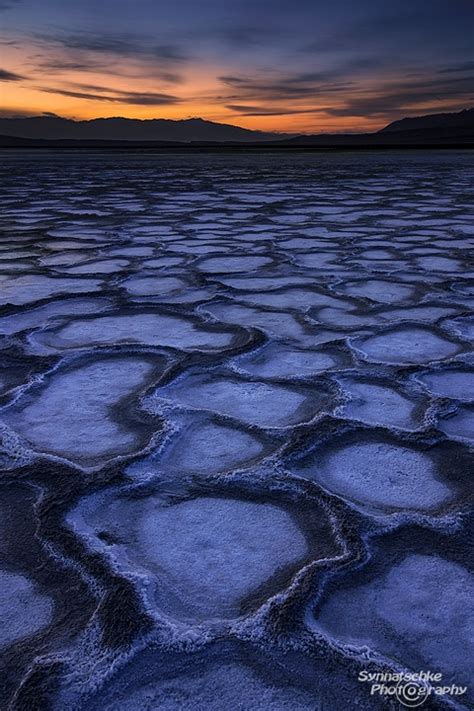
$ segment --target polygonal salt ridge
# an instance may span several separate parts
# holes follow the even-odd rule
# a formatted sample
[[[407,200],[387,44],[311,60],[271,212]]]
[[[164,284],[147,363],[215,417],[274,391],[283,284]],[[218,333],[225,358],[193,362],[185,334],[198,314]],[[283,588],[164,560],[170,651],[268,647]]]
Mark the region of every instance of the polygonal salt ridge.
[[[131,580],[144,597],[148,611],[160,619],[179,620],[188,625],[222,626],[226,621],[251,615],[278,592],[284,595],[275,604],[284,608],[285,590],[292,596],[307,597],[309,577],[314,577],[319,567],[352,555],[339,539],[335,520],[317,500],[297,500],[286,492],[261,492],[254,486],[248,492],[243,485],[221,488],[214,482],[207,487],[202,483],[187,496],[163,497],[158,490],[142,488],[139,496],[131,488],[104,492],[84,498],[66,517],[66,523],[92,550],[100,552],[116,572]]]
[[[217,415],[194,412],[168,415],[167,420],[169,434],[163,441],[159,448],[153,450],[146,456],[135,459],[125,470],[126,474],[135,481],[148,481],[152,478],[179,480],[193,475],[206,478],[215,474],[247,469],[271,455],[281,444],[278,438],[269,438],[255,428],[230,425],[228,420]]]
[[[474,405],[459,407],[441,415],[438,421],[438,429],[444,433],[450,439],[466,443],[472,447],[474,444]]]
[[[361,373],[353,370],[340,375],[336,373],[333,377],[341,388],[347,401],[336,409],[335,415],[347,419],[357,420],[369,425],[406,430],[416,430],[433,424],[433,418],[427,410],[428,400],[420,393],[418,388],[411,387],[403,381],[397,383],[392,374],[388,377],[378,377],[372,373]]]
[[[249,277],[245,276],[237,277],[206,277],[206,283],[219,284],[237,291],[250,292],[248,291],[264,292],[277,290],[281,288],[294,286],[298,287],[304,285],[309,286],[314,283],[314,278],[310,277],[305,277],[299,274],[289,275],[291,274],[281,275],[257,276]]]
[[[29,348],[39,353],[46,353],[115,346],[120,347],[137,345],[186,351],[212,352],[219,351],[229,353],[247,343],[253,338],[247,329],[234,325],[207,322],[198,316],[157,304],[151,307],[136,309],[129,307],[107,315],[90,315],[77,319],[62,319],[59,325],[47,328],[29,338]]]
[[[267,268],[275,265],[274,259],[268,257],[262,256],[235,255],[233,251],[232,256],[226,255],[204,258],[200,260],[197,265],[200,270],[212,274],[242,272],[246,273],[259,270],[263,267]]]
[[[352,362],[349,351],[343,347],[323,347],[316,349],[303,348],[277,343],[267,343],[257,349],[239,356],[228,363],[229,367],[239,374],[249,375],[264,379],[289,380],[297,380],[312,379],[317,375],[350,366]]]
[[[412,325],[407,324],[398,326],[390,326],[378,328],[372,335],[348,338],[348,344],[364,361],[402,366],[409,365],[421,365],[437,361],[450,360],[468,349],[466,343],[460,339],[448,335],[441,327],[434,325],[430,327],[416,324]]]
[[[29,305],[4,307],[0,307],[0,336],[5,336],[42,328],[51,320],[68,315],[72,318],[84,314],[96,314],[115,308],[114,302],[109,298],[101,296],[83,297],[65,295],[58,299],[53,298],[33,308]]]
[[[102,280],[74,276],[64,277],[57,275],[45,275],[38,272],[17,276],[8,275],[0,276],[1,293],[0,300],[0,305],[20,305],[29,304],[47,299],[57,295],[70,294],[91,293],[100,291],[103,286]]]
[[[460,316],[456,318],[447,320],[443,322],[443,326],[448,333],[452,333],[457,337],[470,344],[474,341],[474,315],[470,314],[471,315]]]
[[[69,266],[55,266],[52,271],[59,271],[64,274],[81,275],[112,274],[127,271],[131,268],[131,261],[127,259],[108,258],[104,256],[96,255],[96,258],[91,260],[83,260],[80,264],[76,264]]]
[[[467,480],[471,457],[468,448],[447,441],[434,430],[415,433],[390,430],[326,418],[316,424],[298,428],[293,434],[283,458],[286,469],[292,474],[315,482],[327,492],[339,497],[367,515],[375,516],[404,513],[424,513],[430,516],[443,514],[466,501],[469,485]]]
[[[417,291],[419,297],[425,291],[421,288],[414,284],[401,283],[400,281],[385,279],[365,278],[361,278],[356,280],[345,282],[340,281],[329,286],[332,291],[363,299],[370,302],[376,302],[390,304],[402,303],[409,301],[412,303],[416,300]]]
[[[173,380],[157,388],[153,394],[146,399],[144,406],[149,412],[166,413],[172,408],[208,411],[218,414],[223,418],[229,418],[230,423],[236,420],[241,423],[265,429],[286,429],[302,422],[308,422],[332,410],[337,405],[338,392],[330,382],[322,377],[314,378],[310,389],[306,384],[288,383],[283,384],[259,380],[250,376],[236,375],[224,368],[204,369],[196,367],[186,371]]]
[[[341,308],[354,304],[358,305],[360,302],[353,299],[344,299],[336,297],[322,287],[312,287],[281,288],[267,293],[240,293],[232,294],[231,298],[234,302],[254,305],[258,307],[278,309],[283,309],[287,311],[293,310],[307,312],[311,307],[315,308],[327,306]]]
[[[141,400],[150,388],[156,386],[170,364],[169,354],[123,351],[65,358],[47,373],[43,373],[41,381],[29,384],[14,402],[0,410],[0,419],[15,436],[19,434],[24,451],[35,452],[36,456],[65,461],[81,469],[94,470],[103,466],[105,462],[115,459],[120,460],[154,445],[166,429],[166,424],[149,417],[141,407]]]
[[[345,656],[360,652],[367,658],[367,647],[375,660],[387,663],[398,671],[402,668],[411,671],[427,669],[443,673],[443,684],[468,684],[468,693],[472,695],[469,685],[472,674],[472,607],[468,600],[474,594],[473,555],[465,555],[470,546],[470,523],[465,526],[454,531],[448,527],[435,531],[416,525],[401,527],[390,534],[371,538],[371,554],[358,569],[350,566],[327,576],[325,580],[326,586],[307,618],[312,630],[323,635],[339,648]]]
[[[172,274],[167,273],[166,276],[154,273],[144,273],[142,269],[139,274],[135,274],[126,278],[120,282],[120,287],[133,296],[166,296],[178,293],[190,288],[190,282],[189,277],[185,279],[182,278],[182,271]]]
[[[454,362],[443,366],[434,367],[428,370],[423,370],[413,374],[413,379],[427,392],[437,398],[446,398],[454,400],[467,402],[474,401],[474,363],[460,361],[459,363]]]

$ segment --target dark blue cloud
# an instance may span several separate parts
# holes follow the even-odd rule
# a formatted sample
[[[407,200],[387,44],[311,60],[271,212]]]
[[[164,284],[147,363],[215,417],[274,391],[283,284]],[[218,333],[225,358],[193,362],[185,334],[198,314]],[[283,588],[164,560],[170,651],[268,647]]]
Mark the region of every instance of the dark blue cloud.
[[[101,101],[122,101],[134,76],[176,85],[182,83],[189,68],[202,68],[221,81],[222,93],[195,98],[195,102],[205,98],[243,115],[271,115],[318,111],[322,103],[334,115],[374,116],[418,110],[423,102],[430,108],[448,101],[460,108],[472,102],[474,0],[397,0],[396,4],[367,0],[241,0],[132,0],[43,0],[39,3],[0,0],[0,8],[9,7],[4,33],[7,41],[31,43],[35,50],[27,67],[29,76],[54,87],[56,74],[76,71],[104,73],[123,77],[123,91],[112,94],[91,91]],[[159,85],[157,91],[136,99],[144,103],[177,98]],[[89,93],[85,90],[61,82],[60,91],[70,96]]]

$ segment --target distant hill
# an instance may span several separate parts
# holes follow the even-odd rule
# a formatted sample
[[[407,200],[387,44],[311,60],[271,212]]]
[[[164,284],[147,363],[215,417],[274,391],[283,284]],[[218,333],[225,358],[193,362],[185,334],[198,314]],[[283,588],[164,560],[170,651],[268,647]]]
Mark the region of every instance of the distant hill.
[[[145,120],[121,118],[103,118],[84,121],[76,121],[58,117],[41,116],[28,118],[0,118],[0,135],[34,139],[63,140],[101,140],[124,141],[163,141],[186,142],[196,141],[227,142],[251,142],[277,140],[288,135],[255,131],[226,124],[217,123],[197,118],[182,120],[152,119]]]
[[[458,113],[437,114],[395,121],[376,133],[354,134],[328,134],[298,135],[261,132],[199,119],[176,120],[156,119],[145,120],[118,118],[96,119],[85,121],[77,121],[51,116],[24,118],[0,118],[0,148],[36,148],[61,149],[72,148],[156,150],[258,150],[333,150],[377,148],[456,147],[465,148],[474,147],[474,109],[467,109]]]
[[[410,118],[405,118],[392,122],[378,132],[380,133],[386,133],[417,130],[448,129],[470,129],[474,131],[474,108],[463,110],[457,113],[443,113],[427,115]]]

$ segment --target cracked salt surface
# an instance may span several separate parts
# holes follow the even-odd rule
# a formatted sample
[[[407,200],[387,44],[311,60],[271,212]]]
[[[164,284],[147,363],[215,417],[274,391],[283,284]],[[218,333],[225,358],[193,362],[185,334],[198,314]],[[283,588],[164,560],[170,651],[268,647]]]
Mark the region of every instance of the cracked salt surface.
[[[378,710],[380,704],[357,680],[357,670],[378,652],[415,671],[429,666],[466,673],[463,607],[472,584],[468,568],[469,474],[473,447],[472,346],[473,273],[472,183],[474,167],[471,153],[426,151],[413,153],[189,155],[8,153],[3,156],[0,262],[1,429],[0,440],[1,511],[11,522],[0,543],[0,556],[13,593],[4,599],[22,631],[0,660],[0,705],[31,709],[39,699],[57,709],[205,708]],[[317,599],[322,601],[324,637],[300,624]],[[346,635],[369,645],[365,658],[346,649]],[[26,596],[36,614],[21,611],[15,590]],[[391,554],[379,561],[378,551],[394,532]]]
[[[202,260],[199,264],[199,268],[204,271],[210,273],[221,273],[244,272],[252,271],[272,263],[272,260],[266,257],[230,256],[224,257],[216,257]]]
[[[378,302],[389,304],[397,303],[409,299],[413,292],[412,287],[395,282],[381,281],[383,280],[362,280],[335,287],[337,291],[353,296],[366,298]]]
[[[158,653],[141,655],[116,677],[105,690],[100,690],[91,697],[90,703],[96,711],[135,711],[139,709],[173,711],[192,711],[204,709],[208,711],[220,711],[224,709],[242,709],[256,711],[323,711],[314,689],[299,686],[294,674],[282,668],[281,664],[262,666],[263,661],[260,657],[255,661],[250,656],[251,650],[247,648],[239,652],[227,647],[215,650],[210,661],[191,658],[185,666],[172,673],[163,663],[163,657]],[[55,707],[55,711],[60,711],[60,706]],[[68,704],[63,700],[63,707]]]

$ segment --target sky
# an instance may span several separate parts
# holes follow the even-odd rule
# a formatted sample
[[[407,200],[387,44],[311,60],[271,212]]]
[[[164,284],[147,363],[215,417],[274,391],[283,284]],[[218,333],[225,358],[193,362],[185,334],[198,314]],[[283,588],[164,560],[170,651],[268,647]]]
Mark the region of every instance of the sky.
[[[400,117],[455,110],[474,106],[474,0],[236,0],[0,0],[0,114],[6,117],[50,113],[76,119],[114,116],[179,119],[197,117],[261,130],[303,132],[373,131]]]

